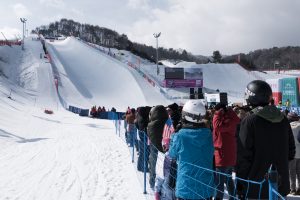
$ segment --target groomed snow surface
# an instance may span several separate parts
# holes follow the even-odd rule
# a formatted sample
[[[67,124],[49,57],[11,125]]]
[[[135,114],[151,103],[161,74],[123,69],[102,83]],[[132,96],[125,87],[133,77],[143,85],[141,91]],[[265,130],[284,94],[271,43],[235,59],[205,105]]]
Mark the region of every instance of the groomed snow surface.
[[[110,108],[114,107],[118,110],[125,111],[128,106],[135,107],[146,105],[156,105],[161,104],[166,105],[172,102],[167,100],[157,91],[152,88],[141,76],[137,76],[133,71],[128,69],[126,65],[106,55],[101,53],[93,48],[84,44],[73,37],[71,37],[63,41],[57,41],[53,43],[48,43],[48,48],[53,60],[55,63],[60,74],[61,84],[60,93],[68,103],[75,105],[89,107],[92,105],[98,105]]]
[[[68,38],[64,41],[48,42],[47,46],[55,65],[53,69],[48,61],[44,56],[41,43],[28,37],[25,42],[25,51],[21,51],[21,47],[0,47],[0,148],[0,199],[41,200],[61,200],[122,199],[138,200],[145,199],[142,188],[135,171],[136,166],[131,164],[131,156],[127,146],[115,133],[113,121],[93,119],[76,115],[65,110],[64,106],[73,105],[85,108],[89,108],[94,105],[110,108],[114,107],[123,112],[128,106],[133,107],[148,105],[167,105],[174,102],[167,99],[147,82],[135,71],[122,62],[112,58],[73,38]],[[258,72],[251,75],[235,65],[222,67],[217,65],[212,65],[204,68],[204,82],[208,83],[205,87],[229,91],[232,95],[245,88],[240,85],[264,74]],[[59,88],[60,98],[58,97],[54,82],[54,75],[59,81]],[[151,71],[144,63],[141,68],[153,75],[157,72],[155,68]],[[46,108],[55,112],[51,115],[43,113]],[[277,74],[266,74],[265,77],[273,77]],[[173,91],[174,96],[178,93]]]
[[[42,48],[41,43],[27,39],[25,53],[19,52],[20,47],[1,47],[1,56],[5,55],[5,62],[0,61],[2,67],[13,67],[12,71],[20,72],[20,79],[15,79],[13,75],[7,79],[1,75],[0,80],[0,144],[1,148],[0,155],[0,199],[53,200],[100,199],[143,199],[144,197],[131,162],[130,153],[124,142],[115,135],[114,124],[110,121],[80,117],[64,110],[61,106],[56,94],[51,67],[46,59],[40,59]],[[54,110],[54,114],[48,115],[44,113],[44,109]],[[23,88],[19,87],[19,83],[22,78]],[[14,64],[14,60],[20,60],[20,62]],[[21,72],[28,71],[26,75]]]

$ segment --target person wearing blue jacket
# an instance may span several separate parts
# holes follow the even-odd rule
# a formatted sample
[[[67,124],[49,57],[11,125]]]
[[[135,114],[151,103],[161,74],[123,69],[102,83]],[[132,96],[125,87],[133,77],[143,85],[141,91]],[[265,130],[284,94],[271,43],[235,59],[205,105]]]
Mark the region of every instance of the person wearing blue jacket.
[[[176,159],[178,163],[175,196],[180,200],[192,200],[208,199],[214,195],[214,176],[212,171],[213,167],[213,156],[214,150],[211,130],[207,126],[205,118],[206,110],[201,100],[188,100],[184,106],[182,112],[182,128],[172,137],[169,151],[169,155],[172,159]]]

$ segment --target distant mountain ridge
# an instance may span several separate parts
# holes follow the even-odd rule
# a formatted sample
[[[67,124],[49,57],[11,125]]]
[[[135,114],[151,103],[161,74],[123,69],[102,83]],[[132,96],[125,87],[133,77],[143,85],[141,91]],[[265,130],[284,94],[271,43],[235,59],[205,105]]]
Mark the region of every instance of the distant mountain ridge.
[[[300,47],[296,46],[292,47],[291,45],[286,47],[275,47],[268,49],[261,49],[253,51],[247,54],[238,54],[225,57],[221,61],[225,63],[230,63],[235,61],[240,63],[247,68],[251,69],[262,70],[283,70],[300,69]]]
[[[156,61],[156,48],[142,44],[130,41],[126,34],[119,34],[118,32],[97,25],[83,24],[74,21],[70,19],[62,19],[48,25],[43,25],[36,28],[35,32],[52,37],[60,35],[79,37],[81,39],[96,44],[107,47],[127,50],[141,57],[154,62]],[[253,51],[247,54],[236,54],[222,57],[219,61],[221,63],[238,63],[249,70],[292,69],[300,69],[300,47],[293,47],[290,46],[281,48],[275,47],[268,49],[261,49]],[[176,50],[172,48],[167,49],[165,48],[159,47],[159,60],[163,60],[167,59],[172,60],[180,60],[192,62],[199,64],[214,62],[213,58],[210,56],[194,55],[183,49]]]

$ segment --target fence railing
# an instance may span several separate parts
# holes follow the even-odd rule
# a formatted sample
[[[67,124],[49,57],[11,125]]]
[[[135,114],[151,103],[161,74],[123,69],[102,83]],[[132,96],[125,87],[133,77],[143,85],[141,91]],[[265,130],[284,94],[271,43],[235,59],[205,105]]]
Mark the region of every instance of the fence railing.
[[[189,174],[183,174],[184,177],[189,179],[189,185],[185,188],[176,188],[175,186],[177,174],[177,166],[176,161],[172,160],[168,155],[168,153],[164,154],[160,152],[154,145],[149,144],[147,135],[144,131],[140,131],[133,127],[128,126],[121,118],[116,115],[114,121],[116,133],[129,147],[131,155],[132,163],[136,163],[136,169],[138,177],[143,188],[143,192],[148,199],[175,199],[177,189],[184,189],[192,195],[192,199],[205,199],[209,197],[216,197],[216,195],[223,197],[226,199],[264,199],[266,198],[261,196],[268,186],[269,193],[264,195],[269,195],[268,199],[285,199],[278,191],[277,185],[278,179],[277,171],[271,167],[267,174],[269,175],[260,182],[248,180],[236,177],[235,173],[219,171],[202,167],[192,163],[185,162],[184,164],[189,166],[192,169]],[[257,191],[255,198],[253,198],[253,191]],[[226,185],[226,190],[224,190],[224,182]],[[202,191],[198,189],[202,187]]]
[[[278,173],[275,167],[271,165],[268,172],[268,177],[267,177],[269,185],[269,199],[276,200],[286,199],[280,194],[279,195],[278,188],[278,184],[277,186],[278,180]]]

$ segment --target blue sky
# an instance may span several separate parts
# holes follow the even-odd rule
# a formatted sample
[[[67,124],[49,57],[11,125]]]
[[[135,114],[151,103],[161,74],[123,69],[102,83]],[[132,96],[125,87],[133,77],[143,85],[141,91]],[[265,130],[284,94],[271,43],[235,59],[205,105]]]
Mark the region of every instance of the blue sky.
[[[0,0],[0,30],[3,32],[10,32],[13,30],[21,30],[22,28],[19,18],[24,17],[28,19],[28,26],[29,30],[41,25],[45,25],[63,18],[72,19],[81,23],[88,23],[112,29],[120,33],[125,33],[131,40],[149,45],[155,46],[155,40],[152,33],[163,32],[158,43],[165,48],[181,48],[196,54],[207,55],[211,55],[214,50],[218,50],[223,54],[232,54],[242,52],[247,53],[250,51],[261,48],[271,48],[275,46],[299,46],[300,42],[300,28],[299,24],[300,14],[299,10],[300,6],[300,1],[296,0],[109,0]]]

